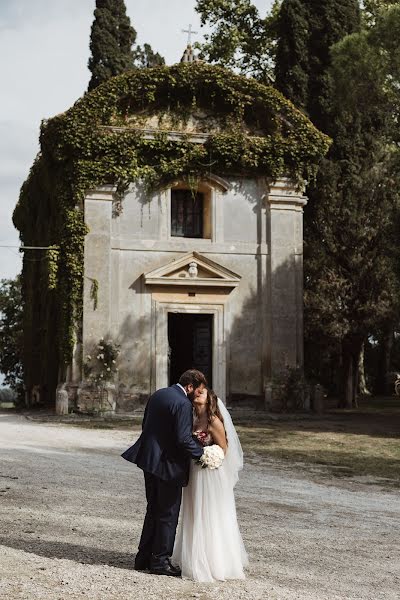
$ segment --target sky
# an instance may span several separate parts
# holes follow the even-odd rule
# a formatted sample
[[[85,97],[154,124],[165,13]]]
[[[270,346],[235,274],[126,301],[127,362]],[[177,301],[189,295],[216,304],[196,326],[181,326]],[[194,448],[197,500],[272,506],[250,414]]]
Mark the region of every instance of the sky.
[[[38,150],[38,137],[41,120],[49,118],[69,108],[87,89],[90,74],[87,68],[90,32],[96,0],[0,0],[0,47],[2,88],[0,96],[0,279],[13,277],[21,271],[21,256],[17,247],[4,249],[4,245],[19,246],[18,233],[12,225],[12,213],[18,198],[19,190],[29,171]],[[192,24],[194,30],[200,32],[193,40],[202,41],[202,31],[198,14],[194,10],[196,0],[126,0],[127,12],[138,34],[137,43],[147,42],[165,57],[167,64],[179,62],[188,38],[182,31]],[[264,17],[273,0],[252,0]]]

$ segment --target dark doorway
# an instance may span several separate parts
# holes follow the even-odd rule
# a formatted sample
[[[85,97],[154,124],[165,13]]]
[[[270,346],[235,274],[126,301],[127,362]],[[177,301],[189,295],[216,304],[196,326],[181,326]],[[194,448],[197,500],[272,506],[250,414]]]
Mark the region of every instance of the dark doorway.
[[[170,385],[174,383],[178,382],[180,375],[186,370],[192,368],[196,368],[204,373],[208,381],[209,386],[212,387],[212,365],[213,315],[205,314],[168,313],[168,320],[169,362],[169,379]]]

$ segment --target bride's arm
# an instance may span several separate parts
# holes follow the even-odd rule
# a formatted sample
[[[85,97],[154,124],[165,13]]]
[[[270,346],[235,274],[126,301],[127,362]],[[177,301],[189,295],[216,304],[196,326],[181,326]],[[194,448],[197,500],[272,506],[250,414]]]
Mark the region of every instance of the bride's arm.
[[[221,447],[226,454],[227,447],[227,443],[225,429],[223,424],[219,418],[215,416],[209,426],[209,431],[215,443]]]

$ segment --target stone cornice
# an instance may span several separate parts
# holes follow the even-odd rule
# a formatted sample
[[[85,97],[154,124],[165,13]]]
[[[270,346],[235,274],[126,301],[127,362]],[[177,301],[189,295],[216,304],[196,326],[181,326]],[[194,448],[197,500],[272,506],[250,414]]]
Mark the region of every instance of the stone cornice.
[[[127,127],[121,126],[100,126],[99,130],[109,131],[113,133],[125,133],[130,131],[138,133],[142,135],[144,139],[155,139],[156,135],[162,134],[166,135],[169,141],[188,141],[192,143],[203,144],[207,141],[211,134],[204,132],[196,133],[171,130],[167,130],[148,128]]]
[[[294,182],[287,178],[283,178],[273,183],[265,195],[265,200],[271,209],[297,211],[302,211],[305,205],[307,205],[308,201],[307,197],[303,193],[305,188],[299,189]]]
[[[116,190],[116,186],[110,185],[105,185],[97,187],[95,190],[88,191],[85,195],[85,200],[90,200],[113,201]]]

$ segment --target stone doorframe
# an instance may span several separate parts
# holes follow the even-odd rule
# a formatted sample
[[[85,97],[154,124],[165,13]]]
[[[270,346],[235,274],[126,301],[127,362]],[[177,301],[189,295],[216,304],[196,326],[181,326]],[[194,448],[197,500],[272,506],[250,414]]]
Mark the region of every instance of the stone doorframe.
[[[224,305],[189,303],[166,302],[153,300],[152,305],[152,336],[153,342],[151,388],[152,393],[157,389],[168,387],[168,313],[195,314],[210,314],[214,316],[213,323],[212,358],[213,386],[219,397],[225,402],[226,398],[226,330]]]

